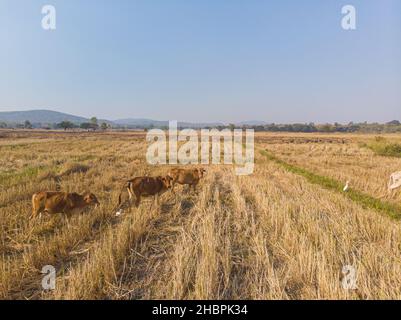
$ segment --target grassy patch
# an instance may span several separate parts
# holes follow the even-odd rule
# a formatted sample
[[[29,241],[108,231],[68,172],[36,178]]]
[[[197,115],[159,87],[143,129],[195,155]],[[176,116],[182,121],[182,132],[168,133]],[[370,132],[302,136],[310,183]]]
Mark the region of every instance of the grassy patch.
[[[44,166],[29,166],[19,171],[0,172],[0,185],[4,187],[9,187],[23,183],[28,180],[36,179],[40,174],[44,174],[45,172],[57,169],[57,166],[52,167]]]
[[[371,150],[376,154],[382,156],[396,157],[401,158],[401,144],[397,143],[392,143],[386,140],[385,138],[381,137],[376,137],[374,141],[372,141],[365,143],[363,143],[359,146],[367,148]]]
[[[27,167],[22,170],[23,171],[17,172],[13,171],[9,172],[0,172],[0,183],[1,185],[5,185],[10,182],[12,181],[17,183],[26,178],[30,178],[35,177],[37,176],[41,169],[40,167]]]
[[[14,185],[23,183],[24,181],[29,180],[35,179],[39,177],[39,180],[42,180],[54,178],[56,176],[67,176],[76,173],[83,173],[87,172],[90,168],[89,166],[72,162],[68,162],[61,165],[47,166],[29,166],[19,171],[14,170],[6,172],[0,172],[0,185],[5,187],[9,187]],[[59,175],[55,174],[60,171]]]
[[[308,182],[319,185],[329,190],[337,191],[363,207],[375,210],[397,220],[401,220],[401,206],[396,205],[371,196],[356,190],[350,188],[347,192],[343,192],[343,183],[329,177],[318,175],[305,169],[288,163],[276,157],[276,156],[265,150],[261,150],[260,153],[270,160],[276,163],[288,171],[298,175],[302,176],[308,180]]]

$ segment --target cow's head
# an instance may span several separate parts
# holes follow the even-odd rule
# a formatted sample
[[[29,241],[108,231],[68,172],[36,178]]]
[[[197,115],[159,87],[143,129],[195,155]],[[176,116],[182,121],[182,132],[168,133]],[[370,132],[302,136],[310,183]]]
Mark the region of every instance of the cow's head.
[[[199,177],[202,178],[203,178],[206,173],[206,168],[205,170],[202,166],[201,168],[198,168],[197,170],[199,174]]]
[[[84,196],[84,200],[87,205],[89,206],[94,205],[96,207],[98,207],[100,204],[96,196],[92,193],[86,193]]]
[[[160,178],[165,188],[168,189],[172,187],[172,182],[173,178],[171,176],[167,175],[168,176],[160,177]]]

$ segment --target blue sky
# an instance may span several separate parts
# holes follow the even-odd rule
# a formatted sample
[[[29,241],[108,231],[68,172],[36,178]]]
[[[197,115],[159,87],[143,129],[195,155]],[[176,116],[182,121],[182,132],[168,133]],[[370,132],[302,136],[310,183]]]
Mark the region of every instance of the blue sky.
[[[50,109],[85,116],[114,119],[131,117],[189,121],[226,121],[262,120],[277,123],[308,122],[388,121],[401,118],[401,0],[303,0],[213,0],[28,0],[0,0],[0,111],[36,109]],[[57,12],[57,30],[45,32],[41,27],[41,7],[46,4],[55,5]],[[341,28],[341,7],[347,4],[355,5],[357,12],[357,31],[346,31]]]

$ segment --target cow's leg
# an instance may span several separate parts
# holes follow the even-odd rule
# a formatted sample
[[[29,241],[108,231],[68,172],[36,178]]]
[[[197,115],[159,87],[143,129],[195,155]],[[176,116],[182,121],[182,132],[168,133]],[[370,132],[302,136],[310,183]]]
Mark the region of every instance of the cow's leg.
[[[156,201],[156,196],[153,197],[153,202],[152,200],[150,206],[149,211],[151,211],[152,210],[154,202]]]
[[[140,204],[141,200],[141,195],[140,194],[136,194],[136,199],[135,204],[136,208],[138,208]]]
[[[41,204],[36,201],[36,195],[33,195],[32,198],[32,212],[30,218],[33,219],[37,217],[40,212],[43,208],[41,208]]]
[[[54,212],[50,209],[45,207],[43,211],[41,211],[39,215],[39,219],[43,218],[42,217],[42,214],[50,215]]]
[[[127,203],[129,208],[133,207],[132,206],[132,200],[134,199],[131,198],[129,199],[123,204]]]
[[[58,213],[56,209],[49,208],[45,207],[43,211],[42,212],[42,213],[47,215],[49,216],[53,216],[57,213]]]
[[[174,195],[175,193],[175,189],[174,191],[175,185],[175,181],[172,181],[172,184],[171,191]]]
[[[33,206],[32,211],[30,218],[33,219],[35,219],[40,213],[40,209],[41,211],[40,207]]]
[[[30,217],[32,219],[36,217],[37,213],[37,209],[35,204],[33,200],[32,201],[32,211]]]
[[[126,189],[128,194],[128,199],[124,201],[122,201],[122,195],[123,193],[120,194],[119,199],[119,203],[116,209],[117,211],[116,215],[120,215],[122,214],[124,210],[126,210],[130,211],[132,206],[133,193],[132,192],[130,189],[130,186],[129,183]]]
[[[191,189],[192,187],[193,192],[196,192],[196,189],[198,182],[197,181],[193,182],[190,186],[190,191]]]
[[[68,214],[64,213],[60,213],[56,215],[54,215],[55,219],[57,216],[58,220],[59,218],[63,224],[68,226],[70,223],[70,216]]]
[[[131,202],[133,198],[133,193],[130,189],[130,187],[127,188],[127,189],[129,197],[129,201]]]

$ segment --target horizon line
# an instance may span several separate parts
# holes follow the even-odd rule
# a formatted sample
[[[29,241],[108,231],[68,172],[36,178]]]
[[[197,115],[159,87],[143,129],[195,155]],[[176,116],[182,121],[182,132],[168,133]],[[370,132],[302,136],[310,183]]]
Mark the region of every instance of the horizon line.
[[[325,121],[294,121],[282,122],[263,120],[258,120],[252,119],[236,121],[217,120],[199,121],[192,120],[162,119],[157,119],[149,117],[139,117],[129,116],[111,119],[103,117],[99,117],[95,115],[91,116],[87,116],[79,115],[72,113],[51,109],[41,107],[37,109],[16,110],[12,110],[0,111],[0,115],[2,113],[15,113],[32,112],[45,111],[63,114],[75,117],[83,118],[89,120],[94,117],[101,121],[106,121],[113,122],[125,120],[143,120],[159,122],[168,122],[175,121],[183,123],[196,124],[236,124],[254,122],[258,122],[262,124],[254,124],[257,125],[270,125],[274,124],[278,125],[283,124],[323,124],[351,124],[349,123],[361,124],[365,123],[372,124],[386,124],[393,121],[401,121],[401,119],[389,119],[382,122],[378,121],[358,120],[348,120],[344,122],[335,121],[331,122]],[[0,110],[3,108],[0,106]]]

